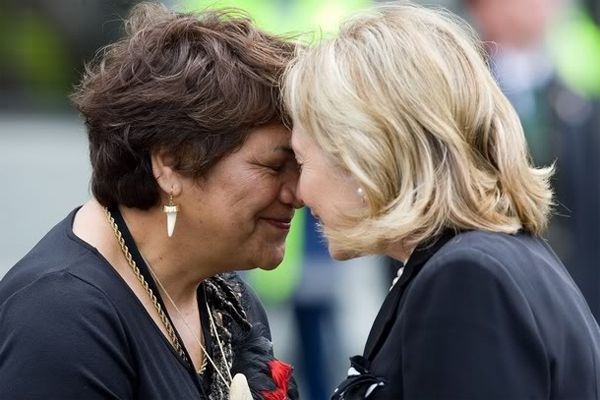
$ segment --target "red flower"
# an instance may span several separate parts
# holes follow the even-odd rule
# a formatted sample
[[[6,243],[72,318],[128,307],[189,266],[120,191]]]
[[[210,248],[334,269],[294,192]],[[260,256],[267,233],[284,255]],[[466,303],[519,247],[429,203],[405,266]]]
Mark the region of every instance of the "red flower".
[[[273,358],[268,364],[272,377],[276,387],[273,391],[262,391],[261,394],[265,400],[287,400],[288,385],[291,378],[293,369],[290,365]]]

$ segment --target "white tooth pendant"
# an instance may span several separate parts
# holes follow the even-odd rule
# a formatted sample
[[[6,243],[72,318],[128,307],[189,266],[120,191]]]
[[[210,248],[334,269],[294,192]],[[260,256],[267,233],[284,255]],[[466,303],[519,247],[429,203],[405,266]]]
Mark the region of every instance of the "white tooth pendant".
[[[167,216],[167,231],[168,237],[172,237],[176,223],[177,215],[179,208],[178,206],[174,204],[172,190],[169,197],[169,203],[163,206],[163,211]]]
[[[246,378],[244,374],[238,373],[232,379],[230,387],[229,400],[253,400],[253,398]]]

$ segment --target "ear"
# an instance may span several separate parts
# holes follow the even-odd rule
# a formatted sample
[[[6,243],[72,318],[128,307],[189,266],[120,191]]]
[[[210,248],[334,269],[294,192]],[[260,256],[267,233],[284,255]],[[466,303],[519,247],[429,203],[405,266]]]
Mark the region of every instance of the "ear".
[[[163,150],[158,150],[151,153],[152,171],[157,183],[163,192],[167,194],[171,194],[175,197],[180,195],[182,190],[182,184],[181,177],[172,167],[172,157]]]

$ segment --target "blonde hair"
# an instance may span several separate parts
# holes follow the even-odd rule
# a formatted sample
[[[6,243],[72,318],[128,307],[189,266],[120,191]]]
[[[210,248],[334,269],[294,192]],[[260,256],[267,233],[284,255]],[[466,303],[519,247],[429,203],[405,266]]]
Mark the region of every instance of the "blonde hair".
[[[343,226],[324,228],[329,240],[350,253],[376,253],[399,241],[409,248],[446,229],[475,229],[512,233],[522,229],[537,235],[545,229],[552,204],[552,193],[549,183],[554,167],[535,168],[530,163],[522,128],[516,113],[490,74],[481,44],[469,26],[448,12],[412,5],[387,5],[357,16],[345,23],[337,37],[301,52],[286,70],[283,97],[294,122],[307,132],[326,153],[356,179],[367,199],[367,210],[357,215],[351,209]]]

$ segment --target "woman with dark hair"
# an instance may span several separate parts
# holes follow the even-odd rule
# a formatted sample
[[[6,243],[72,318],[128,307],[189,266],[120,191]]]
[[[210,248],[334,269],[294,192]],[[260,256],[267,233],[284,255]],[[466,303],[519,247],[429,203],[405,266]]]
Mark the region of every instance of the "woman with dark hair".
[[[290,136],[279,96],[279,78],[295,49],[291,43],[257,30],[245,15],[212,11],[196,15],[171,12],[160,5],[137,5],[126,23],[127,37],[107,47],[87,70],[71,99],[84,118],[89,136],[93,198],[52,229],[0,282],[0,398],[138,399],[230,398],[279,399],[298,398],[290,367],[273,358],[267,317],[255,294],[231,271],[252,268],[274,269],[282,260],[286,235],[295,209],[300,205],[294,193],[298,172],[289,144]]]

